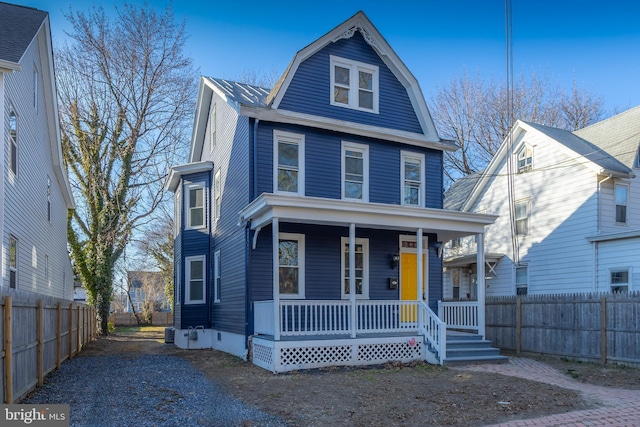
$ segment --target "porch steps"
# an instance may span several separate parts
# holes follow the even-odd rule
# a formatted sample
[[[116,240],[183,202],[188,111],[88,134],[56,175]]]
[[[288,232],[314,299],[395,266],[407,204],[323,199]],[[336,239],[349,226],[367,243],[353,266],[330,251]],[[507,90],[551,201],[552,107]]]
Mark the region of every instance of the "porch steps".
[[[483,340],[479,335],[471,334],[447,334],[447,347],[446,356],[444,360],[444,365],[451,366],[481,363],[505,363],[509,360],[506,356],[500,355],[500,350],[491,346],[491,341]]]

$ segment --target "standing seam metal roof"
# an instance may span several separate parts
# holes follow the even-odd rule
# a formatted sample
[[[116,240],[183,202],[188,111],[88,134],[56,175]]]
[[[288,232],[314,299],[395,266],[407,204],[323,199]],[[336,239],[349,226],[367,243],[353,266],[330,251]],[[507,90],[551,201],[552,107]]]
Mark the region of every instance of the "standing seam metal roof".
[[[207,77],[206,78],[224,93],[228,99],[237,103],[248,106],[259,107],[263,107],[267,106],[266,100],[271,90],[261,87],[217,78]]]

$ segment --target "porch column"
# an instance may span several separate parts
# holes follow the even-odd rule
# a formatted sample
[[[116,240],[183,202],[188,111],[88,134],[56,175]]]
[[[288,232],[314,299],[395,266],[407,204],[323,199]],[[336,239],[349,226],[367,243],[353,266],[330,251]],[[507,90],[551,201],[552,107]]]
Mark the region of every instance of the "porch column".
[[[356,244],[355,229],[355,224],[351,222],[349,229],[349,285],[350,285],[349,289],[351,308],[351,337],[356,338],[357,324],[356,292],[355,277],[355,270],[356,266],[355,257],[355,248]]]
[[[478,333],[484,340],[485,332],[485,295],[486,291],[485,282],[485,258],[484,237],[484,233],[479,233],[477,236],[477,277],[478,321]]]
[[[420,301],[424,299],[423,291],[424,287],[424,276],[423,272],[424,268],[423,259],[423,229],[419,228],[417,231],[417,300]]]
[[[272,223],[272,237],[273,255],[272,259],[273,267],[273,297],[274,323],[274,339],[279,341],[281,328],[280,325],[281,319],[279,309],[279,299],[280,301],[279,292],[279,218],[273,218]]]

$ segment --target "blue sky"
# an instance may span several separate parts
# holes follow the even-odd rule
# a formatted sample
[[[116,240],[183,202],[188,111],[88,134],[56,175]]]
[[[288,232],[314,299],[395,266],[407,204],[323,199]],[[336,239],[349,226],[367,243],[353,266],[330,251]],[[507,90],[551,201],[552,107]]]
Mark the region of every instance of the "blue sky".
[[[239,78],[245,70],[282,73],[295,53],[362,9],[416,77],[428,101],[433,91],[466,72],[479,73],[484,77],[505,80],[505,19],[504,0],[425,0],[365,1],[361,0],[285,1],[246,0],[242,2],[219,0],[200,1],[178,0],[173,5],[176,16],[185,19],[190,38],[187,48],[201,74],[230,79]],[[584,0],[513,0],[513,54],[515,74],[543,73],[570,91],[574,78],[582,88],[602,96],[608,111],[621,111],[640,104],[640,3],[629,0],[594,1]],[[51,16],[54,41],[59,41],[69,27],[63,14],[71,5],[74,10],[85,10],[96,2],[60,0],[12,0],[18,3],[48,11]],[[103,8],[109,13],[118,2],[102,1]],[[163,8],[167,2],[148,0],[149,4]],[[131,1],[142,5],[141,0]]]

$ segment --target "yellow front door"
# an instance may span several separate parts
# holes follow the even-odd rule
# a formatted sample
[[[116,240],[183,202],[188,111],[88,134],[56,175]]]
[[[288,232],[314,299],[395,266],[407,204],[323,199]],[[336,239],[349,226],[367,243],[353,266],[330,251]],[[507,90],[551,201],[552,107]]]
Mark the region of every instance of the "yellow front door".
[[[422,295],[418,296],[417,277],[417,254],[413,253],[400,253],[400,301],[411,301],[422,300]],[[401,321],[406,322],[416,321],[417,317],[417,308],[414,306],[403,306],[401,310]],[[426,255],[423,255],[423,286],[422,293],[424,294],[426,263]]]

